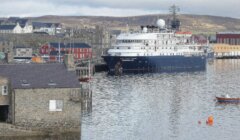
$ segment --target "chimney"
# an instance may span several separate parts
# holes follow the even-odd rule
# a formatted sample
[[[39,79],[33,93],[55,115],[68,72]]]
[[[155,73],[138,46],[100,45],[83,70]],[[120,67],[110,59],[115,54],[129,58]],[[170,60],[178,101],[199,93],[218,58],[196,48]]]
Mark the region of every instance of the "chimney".
[[[64,57],[64,63],[68,71],[75,71],[75,66],[73,54],[65,54]]]

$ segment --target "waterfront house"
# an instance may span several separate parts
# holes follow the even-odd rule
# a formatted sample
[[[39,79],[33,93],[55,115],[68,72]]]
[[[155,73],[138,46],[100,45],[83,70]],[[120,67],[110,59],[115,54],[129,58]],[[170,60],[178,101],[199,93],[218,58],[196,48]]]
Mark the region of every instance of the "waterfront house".
[[[55,35],[61,33],[63,26],[61,23],[52,23],[36,22],[32,22],[33,28],[33,32],[36,33],[46,33],[50,35]]]
[[[214,44],[213,48],[214,54],[216,58],[240,58],[240,32],[220,32],[216,34],[216,36],[217,44]]]
[[[92,47],[85,43],[65,43],[67,44],[61,43],[57,43],[53,42],[55,43],[44,44],[46,45],[41,46],[39,52],[41,56],[43,56],[46,61],[50,61],[53,62],[53,61],[57,62],[59,60],[59,56],[62,60],[64,54],[67,53],[72,53],[74,57],[75,60],[86,59],[91,59],[92,57]],[[59,48],[60,49],[60,57],[59,55]],[[50,58],[49,59],[49,60],[46,59]]]
[[[8,120],[8,121],[17,126],[25,127],[33,129],[60,128],[79,128],[80,124],[81,109],[80,96],[80,85],[77,78],[73,68],[72,63],[66,62],[66,65],[62,64],[16,64],[0,65],[0,76],[5,77],[4,81],[0,83],[2,88],[2,96],[10,95],[9,105],[8,102],[4,102],[4,107],[0,108],[0,110],[8,114],[7,117],[1,114],[4,121]],[[6,89],[9,91],[6,94]],[[10,81],[6,81],[7,78]],[[9,83],[9,86],[5,86]]]
[[[216,34],[216,39],[218,44],[223,44],[236,45],[240,45],[240,32],[220,32]]]
[[[18,23],[15,25],[16,24],[4,25],[0,25],[0,33],[9,33],[18,34],[22,33],[22,29],[20,25]]]
[[[49,55],[49,61],[47,62],[59,62],[60,59],[60,62],[63,62],[63,58],[66,52],[64,51],[59,51],[61,52],[57,51],[51,51]]]
[[[10,17],[10,18],[3,21],[2,22],[0,25],[0,33],[7,33],[18,34],[27,33],[31,33],[33,32],[33,28],[31,24],[28,19],[24,19],[16,17]]]

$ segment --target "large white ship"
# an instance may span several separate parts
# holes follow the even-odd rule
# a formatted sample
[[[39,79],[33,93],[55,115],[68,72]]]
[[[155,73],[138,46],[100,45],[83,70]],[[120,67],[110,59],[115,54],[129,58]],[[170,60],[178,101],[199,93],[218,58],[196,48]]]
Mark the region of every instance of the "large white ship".
[[[107,65],[110,74],[134,73],[155,72],[170,72],[197,71],[206,69],[206,61],[205,48],[202,44],[198,44],[193,41],[191,32],[183,32],[177,31],[180,26],[180,21],[176,19],[172,21],[170,29],[166,28],[165,20],[160,19],[156,22],[157,26],[141,26],[141,30],[137,32],[129,32],[120,34],[117,38],[117,43],[111,47],[108,51],[106,55],[102,56]]]

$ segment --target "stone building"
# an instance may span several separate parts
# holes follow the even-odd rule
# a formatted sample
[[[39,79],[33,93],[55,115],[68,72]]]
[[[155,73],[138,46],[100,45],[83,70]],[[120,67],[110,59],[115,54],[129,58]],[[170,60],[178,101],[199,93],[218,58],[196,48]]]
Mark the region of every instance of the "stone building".
[[[9,87],[8,89],[9,85],[9,82],[7,78],[1,77],[0,78],[0,122],[6,122],[8,118],[8,111],[9,113],[8,107],[10,103],[9,96]]]
[[[3,53],[4,54],[4,58],[2,60],[0,57],[0,63],[8,63],[13,61],[13,42],[6,41],[2,40],[0,40],[0,53]]]
[[[6,120],[17,126],[25,127],[33,129],[47,129],[45,128],[54,129],[80,129],[81,112],[80,91],[80,85],[78,81],[74,71],[70,71],[64,64],[13,64],[9,65],[0,65],[0,76],[6,78],[0,84],[4,87],[7,83],[11,83],[7,86],[9,98],[9,106],[6,101],[4,104],[8,109],[1,109],[7,111],[8,117],[3,119]],[[3,88],[3,92],[5,95],[5,88]],[[6,81],[7,78],[10,81]]]

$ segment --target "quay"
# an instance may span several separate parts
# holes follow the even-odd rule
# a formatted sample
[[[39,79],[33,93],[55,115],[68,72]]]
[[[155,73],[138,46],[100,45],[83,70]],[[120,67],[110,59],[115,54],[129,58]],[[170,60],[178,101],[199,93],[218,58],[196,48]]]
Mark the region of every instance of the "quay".
[[[75,62],[75,64],[76,74],[79,80],[79,81],[84,82],[86,82],[91,79],[95,72],[100,72],[107,71],[107,67],[105,61],[104,63],[103,59],[82,59],[84,60],[79,60]]]
[[[213,49],[215,58],[218,59],[239,59],[240,57],[240,45],[236,45],[222,44],[214,44]]]

